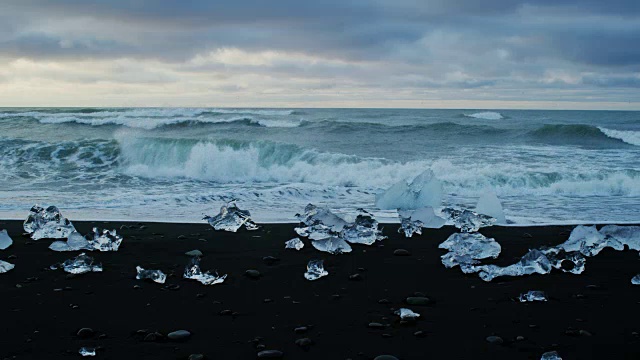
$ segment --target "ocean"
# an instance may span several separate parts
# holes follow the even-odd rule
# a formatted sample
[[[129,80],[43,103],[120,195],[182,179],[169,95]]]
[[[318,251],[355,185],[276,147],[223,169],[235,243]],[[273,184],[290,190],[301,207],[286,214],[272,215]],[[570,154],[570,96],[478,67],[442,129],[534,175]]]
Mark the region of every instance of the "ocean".
[[[396,183],[431,169],[444,186],[443,205],[474,207],[481,193],[494,190],[503,205],[508,222],[515,224],[563,224],[612,222],[617,223],[640,222],[640,112],[580,111],[347,109],[114,108],[0,108],[0,219],[24,219],[33,204],[56,205],[71,220],[115,220],[200,222],[204,214],[216,214],[225,201],[236,198],[239,208],[250,210],[256,222],[292,222],[308,203],[327,206],[346,217],[352,217],[360,207],[373,212],[381,222],[397,222],[396,211],[375,209],[375,196]]]

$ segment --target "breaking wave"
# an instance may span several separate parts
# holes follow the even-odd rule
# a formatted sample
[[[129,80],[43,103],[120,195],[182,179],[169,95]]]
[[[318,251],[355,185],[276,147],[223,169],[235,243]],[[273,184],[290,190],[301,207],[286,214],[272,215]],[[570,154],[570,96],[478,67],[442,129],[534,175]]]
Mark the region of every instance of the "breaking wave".
[[[609,143],[624,143],[632,145],[640,145],[640,133],[632,131],[625,131],[611,130],[595,126],[579,124],[546,124],[528,134],[535,139],[550,143],[572,145],[570,144],[582,145],[590,143],[606,142]]]
[[[504,119],[504,117],[501,113],[489,111],[484,111],[486,112],[480,112],[469,114],[462,114],[466,117],[479,119],[492,120],[499,120]]]
[[[598,127],[599,130],[607,136],[611,138],[621,140],[626,143],[637,146],[640,146],[640,131],[620,130],[614,130],[601,127]]]

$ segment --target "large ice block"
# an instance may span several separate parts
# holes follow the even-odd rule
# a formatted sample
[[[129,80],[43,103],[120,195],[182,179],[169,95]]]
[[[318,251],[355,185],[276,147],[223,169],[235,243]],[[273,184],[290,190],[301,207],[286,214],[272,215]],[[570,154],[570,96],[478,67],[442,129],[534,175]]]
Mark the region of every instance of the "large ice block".
[[[320,240],[312,240],[311,242],[313,247],[320,251],[327,252],[334,255],[352,252],[351,246],[343,239],[338,237],[333,236],[328,238]]]
[[[427,206],[436,207],[441,206],[442,196],[443,191],[441,181],[437,179],[431,170],[427,170],[417,176],[412,181],[403,180],[395,184],[381,194],[376,195],[376,206],[380,209],[416,209]]]
[[[66,272],[73,274],[81,274],[91,272],[103,272],[102,264],[96,262],[93,258],[88,256],[84,253],[82,253],[76,257],[72,259],[68,259],[61,264],[57,266],[52,266],[52,268],[62,268]]]
[[[308,204],[305,209],[303,214],[296,214],[296,218],[305,226],[300,226],[295,228],[296,233],[304,237],[308,237],[313,240],[318,240],[330,237],[336,235],[341,232],[348,223],[325,207],[319,207],[312,204]]]
[[[11,270],[15,267],[15,265],[7,262],[5,261],[0,260],[0,273],[5,273]]]
[[[305,272],[304,277],[308,280],[316,280],[329,274],[328,273],[323,266],[323,260],[310,260],[307,266],[307,272]]]
[[[452,221],[453,225],[460,229],[463,232],[476,232],[482,227],[492,226],[495,223],[496,219],[490,216],[476,213],[476,212],[465,209],[461,209],[448,207],[442,210],[442,212],[448,219]]]
[[[298,238],[294,238],[290,240],[285,242],[285,248],[287,249],[291,249],[300,250],[304,247],[304,243]]]
[[[54,206],[49,206],[46,209],[35,204],[31,209],[29,214],[23,225],[25,232],[31,235],[32,240],[38,240],[43,238],[58,239],[67,238],[75,229],[71,222],[66,218],[62,216],[58,208]]]
[[[254,223],[251,219],[249,211],[239,209],[236,204],[234,199],[221,207],[220,213],[212,217],[206,216],[203,218],[216,230],[235,232],[244,225],[247,230],[258,230],[258,225]]]
[[[609,225],[602,227],[599,232],[595,226],[584,226],[580,225],[573,229],[567,241],[558,246],[566,251],[578,251],[584,255],[590,257],[596,255],[605,248],[609,247],[619,251],[624,250],[625,246],[632,250],[640,251],[640,226],[625,226]]]
[[[67,241],[57,241],[52,243],[49,248],[55,251],[70,251],[85,250],[92,251],[96,250],[101,251],[117,251],[123,239],[120,235],[118,235],[116,230],[100,230],[94,227],[91,233],[86,236],[83,236],[76,231],[73,232],[68,236]]]
[[[166,280],[166,274],[159,270],[146,270],[138,265],[136,268],[137,274],[136,279],[141,280],[149,280],[153,281],[157,283],[164,284]]]
[[[484,193],[480,197],[476,206],[475,211],[480,214],[488,215],[496,219],[496,223],[501,224],[506,224],[506,219],[502,205],[495,192],[489,189],[485,189]]]
[[[545,302],[547,301],[547,297],[544,291],[538,291],[532,290],[534,291],[529,291],[526,293],[521,294],[519,297],[519,301],[522,302],[537,302],[535,301]]]
[[[221,283],[227,278],[227,273],[221,276],[217,274],[219,273],[212,274],[208,271],[204,273],[201,271],[200,264],[200,258],[194,255],[191,259],[188,265],[185,269],[183,277],[186,279],[191,279],[196,280],[205,285],[213,285]]]
[[[494,239],[486,237],[479,233],[453,233],[449,238],[439,245],[439,248],[449,250],[449,252],[441,257],[443,265],[449,269],[458,265],[468,265],[477,264],[478,260],[490,258],[497,258],[501,251],[501,246]]]
[[[340,238],[350,243],[355,243],[369,245],[387,238],[382,235],[382,231],[378,227],[379,224],[373,215],[363,209],[359,209],[359,213],[354,222],[345,225],[340,233]]]
[[[0,230],[0,250],[4,250],[6,249],[13,244],[13,241],[9,235],[8,236],[7,230]]]

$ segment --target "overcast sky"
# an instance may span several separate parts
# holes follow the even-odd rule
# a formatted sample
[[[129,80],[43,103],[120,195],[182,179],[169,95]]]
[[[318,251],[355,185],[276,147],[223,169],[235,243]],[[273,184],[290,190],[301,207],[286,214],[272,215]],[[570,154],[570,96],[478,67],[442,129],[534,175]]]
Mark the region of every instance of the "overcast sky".
[[[640,0],[550,0],[528,1],[504,0],[282,0],[215,1],[209,0],[108,0],[8,0],[0,2],[0,106],[241,106],[264,107],[368,107],[640,109]]]

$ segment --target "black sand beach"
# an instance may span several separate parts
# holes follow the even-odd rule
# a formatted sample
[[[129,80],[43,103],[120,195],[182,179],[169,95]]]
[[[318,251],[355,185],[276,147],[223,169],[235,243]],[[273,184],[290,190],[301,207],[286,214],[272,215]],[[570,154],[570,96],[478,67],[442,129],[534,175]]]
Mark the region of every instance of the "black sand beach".
[[[284,250],[284,242],[295,236],[293,224],[265,225],[259,231],[234,233],[216,232],[206,224],[118,223],[73,222],[82,234],[94,226],[119,229],[125,240],[118,252],[90,253],[104,264],[104,272],[69,277],[62,270],[51,271],[48,266],[72,257],[77,253],[57,253],[48,249],[49,240],[32,241],[22,236],[22,222],[0,221],[0,229],[7,229],[15,244],[0,253],[0,259],[16,264],[16,268],[0,276],[0,315],[2,321],[0,359],[52,359],[81,358],[77,351],[83,346],[98,346],[96,359],[188,359],[191,354],[203,354],[206,359],[254,359],[262,348],[282,351],[285,359],[372,359],[385,353],[403,359],[538,359],[546,351],[556,350],[565,359],[640,359],[640,286],[631,285],[630,278],[640,272],[640,258],[636,252],[607,250],[588,260],[582,276],[555,272],[549,275],[497,279],[487,284],[474,275],[463,275],[459,269],[446,269],[439,261],[444,251],[437,248],[455,229],[426,230],[424,235],[408,239],[396,233],[397,225],[386,225],[384,233],[390,238],[371,247],[355,245],[352,254],[334,256],[316,251],[307,243],[302,251]],[[496,263],[506,265],[514,262],[530,248],[561,243],[568,238],[572,225],[522,228],[490,227],[480,232],[494,238],[502,245],[502,253]],[[195,249],[203,251],[202,268],[230,274],[223,284],[208,286],[181,277],[189,258],[183,253]],[[169,275],[165,285],[136,280],[135,266],[162,270]],[[312,258],[324,259],[328,277],[308,282],[303,276],[307,262]],[[143,340],[148,333],[166,334],[183,328],[193,334],[185,341],[175,342],[160,338],[153,342]],[[545,303],[520,303],[514,299],[527,290],[544,290],[551,299]],[[401,324],[392,309],[407,307],[422,315],[415,324]],[[406,305],[405,298],[418,295],[431,299],[428,306]],[[80,328],[91,328],[95,333],[85,340],[76,334]],[[260,271],[258,280],[243,275],[248,268]],[[503,338],[503,344],[490,344],[485,338],[494,335]],[[313,342],[306,350],[295,343],[305,337]],[[393,256],[395,249],[407,249],[411,256]],[[270,265],[262,259],[270,255],[280,260]],[[370,323],[382,323],[382,328],[368,327]],[[359,273],[357,281],[349,277]]]

